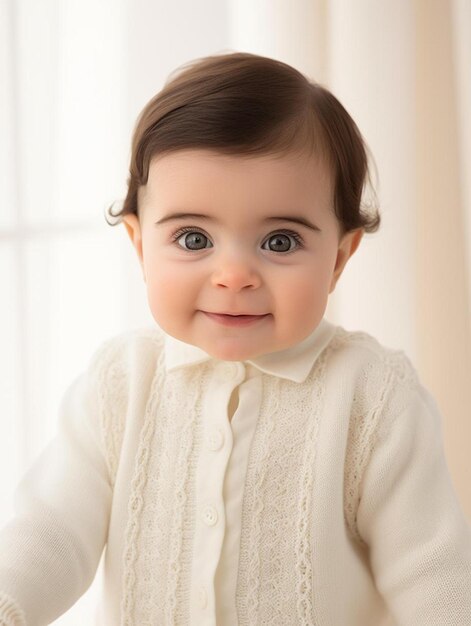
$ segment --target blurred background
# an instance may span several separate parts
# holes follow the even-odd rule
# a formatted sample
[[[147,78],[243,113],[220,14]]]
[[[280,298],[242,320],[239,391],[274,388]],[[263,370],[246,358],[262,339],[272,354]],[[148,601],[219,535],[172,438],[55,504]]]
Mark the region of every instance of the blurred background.
[[[365,236],[330,300],[326,317],[348,329],[369,331],[387,346],[406,351],[441,408],[446,453],[452,479],[465,512],[471,521],[471,313],[471,2],[467,0],[203,0],[0,0],[0,401],[0,526],[12,512],[11,499],[18,479],[55,432],[60,399],[73,378],[85,368],[92,353],[106,339],[126,329],[155,324],[148,310],[139,264],[123,226],[109,227],[104,220],[105,206],[124,198],[132,129],[139,111],[163,85],[170,72],[189,60],[220,52],[251,51],[285,61],[333,91],[356,121],[375,158],[379,178],[376,187],[383,221],[379,233]],[[101,564],[93,586],[55,626],[76,626],[90,623],[100,583]]]

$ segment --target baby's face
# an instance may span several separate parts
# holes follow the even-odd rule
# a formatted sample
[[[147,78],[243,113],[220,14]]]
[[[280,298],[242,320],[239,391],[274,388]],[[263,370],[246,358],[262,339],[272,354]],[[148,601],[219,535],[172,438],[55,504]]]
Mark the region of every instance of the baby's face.
[[[339,227],[332,208],[333,196],[329,170],[316,159],[297,156],[257,157],[224,156],[204,150],[180,150],[152,161],[147,185],[140,189],[140,223],[134,214],[125,218],[126,228],[136,248],[143,270],[151,312],[158,325],[175,338],[199,347],[217,359],[243,360],[287,348],[306,338],[317,326],[324,315],[328,298],[346,262],[360,241],[361,231],[352,232],[339,241]]]

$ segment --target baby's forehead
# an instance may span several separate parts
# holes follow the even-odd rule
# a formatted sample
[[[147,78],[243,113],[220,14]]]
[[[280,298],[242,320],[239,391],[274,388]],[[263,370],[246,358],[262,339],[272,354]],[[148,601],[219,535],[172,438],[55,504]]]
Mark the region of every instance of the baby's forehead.
[[[319,155],[293,154],[274,154],[250,155],[226,154],[207,150],[193,149],[191,150],[180,150],[167,154],[155,156],[150,163],[146,186],[141,191],[142,200],[153,193],[164,190],[185,193],[191,184],[191,191],[206,191],[209,195],[224,185],[233,192],[243,190],[245,185],[257,190],[272,191],[283,194],[284,189],[295,191],[300,188],[330,185],[333,177],[330,165],[326,159]]]
[[[154,211],[167,210],[195,210],[202,213],[210,209],[216,213],[251,210],[264,212],[269,211],[298,212],[302,208],[332,203],[332,177],[326,163],[318,158],[301,155],[274,155],[247,156],[219,154],[206,151],[187,150],[176,152],[153,159],[150,165],[147,183],[139,189],[138,199],[142,207],[152,207]]]
[[[221,225],[242,230],[248,230],[284,221],[303,226],[314,233],[322,229],[318,222],[324,222],[333,211],[332,187],[330,174],[323,163],[301,157],[274,157],[270,155],[249,158],[245,157],[186,151],[155,159],[151,164],[147,185],[139,190],[141,206],[151,216],[154,223],[161,226],[175,224],[184,220],[199,220],[199,223]]]

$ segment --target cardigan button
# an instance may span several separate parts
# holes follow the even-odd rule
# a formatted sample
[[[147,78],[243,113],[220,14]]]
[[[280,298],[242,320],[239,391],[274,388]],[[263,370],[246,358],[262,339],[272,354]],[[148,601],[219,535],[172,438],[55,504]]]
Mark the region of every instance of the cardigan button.
[[[205,524],[209,526],[213,526],[217,523],[218,519],[218,514],[216,509],[212,506],[208,506],[204,509],[202,518]]]
[[[214,429],[209,432],[206,439],[207,447],[211,450],[215,451],[219,450],[222,446],[224,442],[224,435],[220,429]]]
[[[220,382],[224,382],[228,380],[236,380],[239,376],[240,369],[237,364],[233,363],[223,363],[217,366],[217,378]]]

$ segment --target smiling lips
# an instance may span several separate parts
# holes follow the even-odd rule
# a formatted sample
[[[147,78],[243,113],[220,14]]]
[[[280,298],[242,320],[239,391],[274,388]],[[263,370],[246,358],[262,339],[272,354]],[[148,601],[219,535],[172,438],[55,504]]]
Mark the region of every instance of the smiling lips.
[[[228,326],[245,326],[265,318],[269,314],[259,315],[231,314],[222,314],[216,313],[204,312],[205,315],[211,319],[223,325]]]

